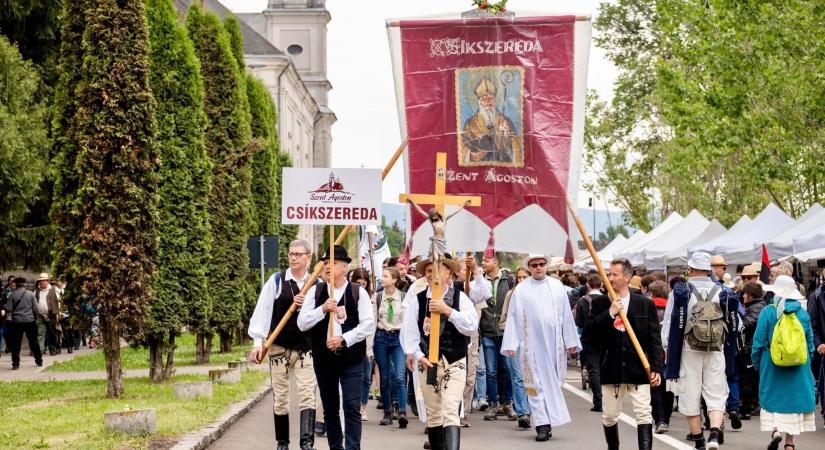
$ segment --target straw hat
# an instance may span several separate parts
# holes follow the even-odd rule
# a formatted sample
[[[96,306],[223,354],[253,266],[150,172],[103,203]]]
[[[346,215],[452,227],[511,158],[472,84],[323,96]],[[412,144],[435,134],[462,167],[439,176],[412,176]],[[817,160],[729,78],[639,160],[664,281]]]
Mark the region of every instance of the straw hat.
[[[48,273],[42,272],[44,273],[40,273],[39,277],[37,279],[38,283],[40,281],[49,281],[50,279],[50,275],[49,277]]]
[[[457,275],[460,271],[460,267],[456,261],[450,258],[445,257],[441,259],[441,264],[446,267],[449,268],[452,273]],[[429,259],[425,259],[418,263],[416,267],[416,272],[420,275],[424,275],[428,267],[433,264],[433,260]]]
[[[628,285],[629,288],[638,289],[640,290],[642,286],[641,285],[641,277],[637,275],[636,275],[631,278],[631,279]]]
[[[524,258],[522,262],[521,266],[525,268],[529,268],[529,264],[531,261],[540,259],[544,261],[546,265],[550,265],[550,259],[546,255],[538,254],[530,254]]]
[[[756,269],[753,264],[744,267],[742,272],[740,276],[744,277],[745,276],[759,276],[759,272]]]
[[[794,279],[786,275],[779,275],[776,279],[773,285],[764,285],[763,289],[768,292],[774,292],[776,297],[787,299],[803,300],[805,298],[798,290]]]
[[[713,255],[710,259],[710,263],[711,267],[716,266],[727,266],[724,256],[720,255]]]

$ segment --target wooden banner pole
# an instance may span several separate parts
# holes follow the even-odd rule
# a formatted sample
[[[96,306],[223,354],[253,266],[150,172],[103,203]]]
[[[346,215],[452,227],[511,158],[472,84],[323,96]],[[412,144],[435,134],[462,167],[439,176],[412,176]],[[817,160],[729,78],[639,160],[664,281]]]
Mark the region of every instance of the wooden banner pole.
[[[335,270],[334,262],[335,264],[334,251],[335,242],[334,235],[334,226],[330,224],[329,229],[329,270],[327,283],[329,288],[329,298],[334,300],[335,296],[334,288]],[[334,336],[334,325],[335,311],[329,311],[329,328],[328,337],[330,338]]]
[[[568,200],[568,210],[574,219],[587,248],[596,266],[603,283],[607,290],[611,303],[615,303],[618,299],[617,295],[612,285],[605,272],[595,249],[580,219],[572,206]],[[650,381],[651,377],[651,371],[649,362],[627,318],[625,310],[622,307],[619,311],[619,315],[624,325],[625,330],[638,355]]]

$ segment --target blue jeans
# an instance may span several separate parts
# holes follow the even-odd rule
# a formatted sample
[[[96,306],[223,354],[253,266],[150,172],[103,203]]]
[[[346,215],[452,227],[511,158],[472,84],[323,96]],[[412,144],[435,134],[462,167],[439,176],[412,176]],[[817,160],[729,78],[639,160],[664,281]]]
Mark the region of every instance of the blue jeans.
[[[407,401],[407,391],[405,357],[404,351],[401,346],[398,332],[392,333],[377,329],[373,349],[375,360],[378,365],[380,378],[380,392],[385,412],[390,412],[392,408],[391,398],[398,401],[400,411],[406,411]]]
[[[485,362],[484,353],[483,349],[479,349],[478,356],[478,365],[476,371],[476,382],[474,392],[474,398],[479,401],[486,398],[487,394],[486,383],[486,377]],[[479,344],[480,346],[480,339]]]
[[[512,386],[512,391],[515,413],[519,416],[531,413],[528,400],[525,392],[521,368],[520,351],[513,357],[504,356],[504,363],[510,374],[510,378]]]
[[[361,403],[365,405],[367,404],[372,380],[372,370],[373,362],[371,358],[365,356],[363,363],[363,376],[360,399],[361,397]]]
[[[509,403],[512,399],[512,386],[509,379],[509,372],[503,361],[503,357],[500,353],[502,337],[482,337],[481,339],[485,362],[487,394],[491,405],[495,405]]]
[[[331,450],[360,450],[360,445],[362,430],[362,422],[360,412],[360,388],[363,382],[364,363],[347,364],[337,361],[321,363],[315,362],[314,368],[324,410],[324,421],[327,431],[328,444]],[[340,417],[340,410],[342,401],[344,413],[346,439],[342,431]],[[339,384],[341,392],[339,397]]]

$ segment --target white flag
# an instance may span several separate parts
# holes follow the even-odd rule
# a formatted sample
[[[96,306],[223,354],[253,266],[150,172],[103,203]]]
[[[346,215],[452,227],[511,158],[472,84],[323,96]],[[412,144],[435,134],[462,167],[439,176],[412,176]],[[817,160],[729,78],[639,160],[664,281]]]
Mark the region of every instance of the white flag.
[[[360,266],[364,267],[372,273],[380,274],[383,260],[392,256],[386,239],[380,227],[375,226],[359,227],[360,233],[359,260]],[[373,256],[372,264],[369,263],[369,247],[370,243],[372,244]]]

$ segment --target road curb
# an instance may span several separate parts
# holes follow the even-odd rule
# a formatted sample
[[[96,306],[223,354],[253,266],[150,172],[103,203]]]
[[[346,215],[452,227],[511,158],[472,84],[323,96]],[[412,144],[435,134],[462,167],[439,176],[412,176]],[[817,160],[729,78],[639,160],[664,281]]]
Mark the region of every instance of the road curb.
[[[186,435],[172,447],[172,450],[203,450],[218,439],[235,423],[239,420],[260,401],[266,397],[272,389],[268,383],[263,385],[253,394],[245,400],[241,402],[233,404],[229,411],[222,416],[215,422],[197,431]]]

